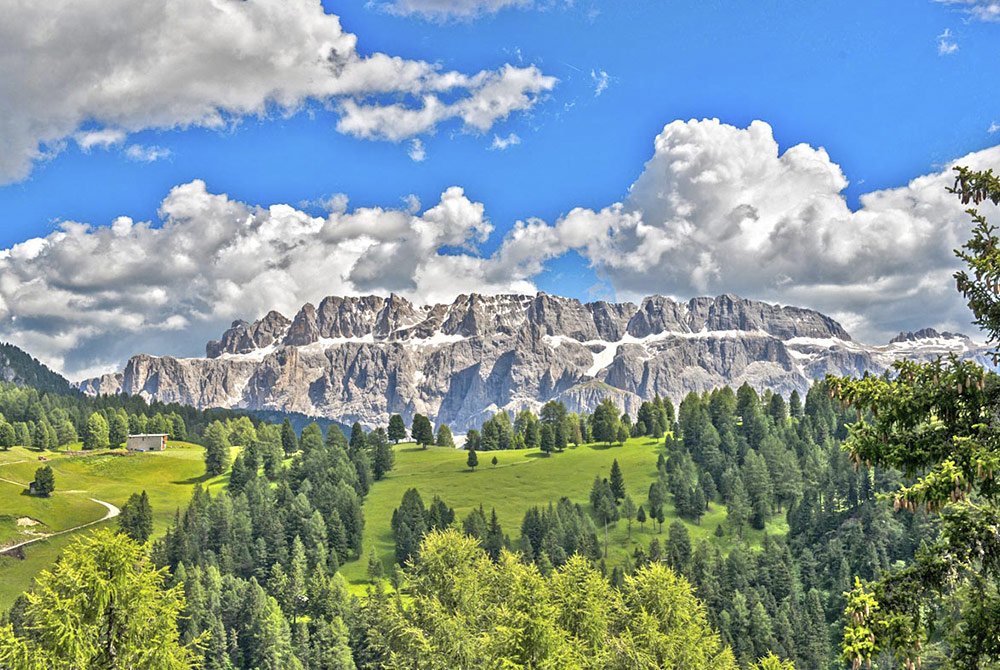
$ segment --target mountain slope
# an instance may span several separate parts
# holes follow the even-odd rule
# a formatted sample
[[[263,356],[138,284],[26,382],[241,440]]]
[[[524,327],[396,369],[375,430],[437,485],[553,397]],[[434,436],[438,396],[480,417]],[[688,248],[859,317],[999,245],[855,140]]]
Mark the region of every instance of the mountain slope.
[[[0,343],[0,381],[9,382],[24,386],[31,386],[42,392],[61,393],[59,394],[77,393],[77,389],[65,378],[53,371],[24,351],[14,345],[6,343]]]
[[[291,319],[272,311],[256,322],[236,321],[220,338],[207,344],[205,358],[184,359],[143,355],[133,356],[122,373],[84,382],[80,387],[87,393],[126,393],[194,405],[287,411],[383,426],[394,412],[410,418],[416,411],[465,431],[496,411],[534,407],[555,397],[574,410],[590,410],[605,396],[633,414],[641,401],[660,394],[678,400],[688,392],[745,383],[787,394],[826,374],[879,373],[899,357],[924,359],[951,352],[985,362],[985,351],[965,337],[926,331],[901,335],[885,347],[857,344],[836,321],[815,311],[746,300],[730,295],[679,302],[660,296],[647,297],[641,304],[579,301],[540,293],[536,295],[461,295],[451,304],[417,306],[397,296],[327,297],[317,307],[307,304]]]

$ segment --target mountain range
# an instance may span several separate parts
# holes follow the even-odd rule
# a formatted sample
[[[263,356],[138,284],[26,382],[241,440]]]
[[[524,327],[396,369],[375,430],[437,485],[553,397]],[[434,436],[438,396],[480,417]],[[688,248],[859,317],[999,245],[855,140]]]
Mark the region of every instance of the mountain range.
[[[498,410],[516,411],[558,398],[572,411],[591,410],[603,397],[634,414],[643,400],[659,395],[678,401],[688,392],[744,383],[788,395],[792,390],[804,392],[812,381],[827,374],[850,375],[884,371],[897,358],[924,360],[951,353],[989,365],[988,350],[965,336],[929,329],[902,334],[879,346],[858,343],[837,321],[816,311],[744,299],[731,295],[694,298],[685,302],[650,295],[639,303],[589,302],[540,293],[536,295],[460,295],[450,304],[416,305],[398,296],[327,297],[316,306],[306,303],[291,319],[273,310],[255,322],[237,321],[217,340],[207,343],[205,358],[178,358],[139,354],[130,359],[122,372],[80,382],[80,389],[89,394],[125,393],[196,406],[291,412],[369,426],[385,425],[394,412],[409,420],[417,412],[462,431],[475,427]]]

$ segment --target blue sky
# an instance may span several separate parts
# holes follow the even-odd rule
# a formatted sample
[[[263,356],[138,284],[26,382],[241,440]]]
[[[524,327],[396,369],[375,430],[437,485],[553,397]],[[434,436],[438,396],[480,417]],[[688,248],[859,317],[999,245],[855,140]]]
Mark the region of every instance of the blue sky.
[[[800,143],[823,148],[847,178],[846,203],[855,210],[863,193],[905,186],[913,177],[940,171],[953,159],[1000,144],[999,122],[1000,24],[976,19],[968,10],[990,3],[889,2],[692,2],[575,0],[506,8],[470,19],[437,19],[394,13],[374,2],[324,2],[325,13],[339,15],[344,30],[357,36],[358,56],[384,53],[465,73],[531,64],[559,82],[526,108],[494,121],[487,130],[471,128],[453,119],[397,142],[359,138],[336,130],[342,112],[327,100],[307,96],[292,114],[270,106],[266,115],[229,113],[222,129],[151,121],[110,146],[84,150],[68,136],[51,158],[32,161],[29,173],[0,186],[1,248],[52,233],[63,220],[107,226],[119,215],[163,225],[157,211],[172,188],[199,178],[210,192],[253,205],[285,203],[314,215],[324,215],[320,201],[342,192],[355,207],[405,208],[409,193],[421,199],[420,211],[433,206],[449,186],[460,186],[469,200],[482,204],[493,231],[475,247],[477,256],[494,256],[516,221],[535,217],[551,225],[577,207],[598,211],[624,199],[653,155],[653,139],[673,120],[713,118],[742,130],[756,119],[770,124],[780,152]],[[523,279],[546,291],[583,298],[635,296],[637,281],[618,281],[585,250],[568,247],[540,261],[545,270]],[[961,317],[924,314],[873,327],[856,300],[839,311],[873,336],[912,322],[953,323]],[[169,155],[150,162],[129,159],[128,146],[157,147]],[[648,291],[682,294],[691,283],[651,284]],[[788,300],[787,295],[750,288],[751,297]],[[91,118],[75,131],[108,127],[106,119]],[[48,344],[50,360],[62,361],[69,349]],[[513,133],[520,141],[502,150],[490,146]],[[423,144],[424,160],[411,160],[414,139]],[[720,280],[705,288],[745,292]],[[810,306],[838,311],[839,306],[825,298]],[[91,355],[87,362],[97,365],[116,361]],[[468,253],[460,244],[441,253]],[[212,328],[229,313],[209,318]]]

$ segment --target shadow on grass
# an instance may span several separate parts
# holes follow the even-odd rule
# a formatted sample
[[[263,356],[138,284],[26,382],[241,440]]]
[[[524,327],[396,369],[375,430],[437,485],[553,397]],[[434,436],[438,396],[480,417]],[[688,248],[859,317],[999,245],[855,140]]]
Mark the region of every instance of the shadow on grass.
[[[184,480],[176,480],[171,482],[172,484],[185,485],[192,485],[196,484],[203,483],[213,478],[215,476],[205,473],[201,475],[196,477],[192,477]]]

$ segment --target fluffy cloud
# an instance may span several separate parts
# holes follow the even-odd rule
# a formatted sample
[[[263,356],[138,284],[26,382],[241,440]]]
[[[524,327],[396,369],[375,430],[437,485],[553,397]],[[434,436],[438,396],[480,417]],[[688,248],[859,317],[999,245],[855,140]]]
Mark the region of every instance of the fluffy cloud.
[[[506,67],[471,74],[442,70],[438,65],[381,54],[359,55],[356,36],[344,31],[337,16],[325,13],[319,0],[179,0],[157,3],[110,0],[48,3],[14,0],[0,23],[0,182],[25,178],[34,162],[59,150],[71,136],[85,149],[121,144],[129,133],[149,128],[222,127],[244,116],[294,112],[311,99],[331,106],[342,114],[338,129],[356,136],[397,141],[430,131],[443,122],[455,119],[468,130],[483,131],[513,112],[531,107],[556,81],[534,67]]]
[[[173,188],[160,206],[161,225],[121,218],[102,228],[69,221],[47,237],[28,240],[0,253],[0,334],[72,376],[84,376],[141,351],[192,354],[235,318],[255,318],[273,307],[291,315],[306,301],[317,301],[326,295],[395,292],[425,300],[451,300],[457,287],[488,292],[534,290],[529,281],[491,268],[494,262],[471,253],[492,231],[481,204],[470,201],[458,186],[446,190],[437,204],[418,215],[402,209],[336,207],[327,217],[314,217],[287,205],[252,206],[209,191],[203,182],[195,181]]]
[[[945,190],[954,180],[950,169],[912,180],[907,186],[865,194],[858,209],[852,211],[842,194],[848,180],[823,149],[800,144],[781,153],[768,124],[758,121],[743,129],[707,120],[669,123],[656,138],[654,153],[624,201],[599,211],[576,208],[552,226],[537,220],[516,225],[499,252],[502,262],[531,274],[546,260],[572,249],[579,251],[622,297],[632,298],[655,292],[685,297],[726,292],[820,309],[837,317],[864,339],[880,340],[900,329],[934,325],[969,330],[970,318],[950,278],[958,265],[952,251],[966,240],[971,227],[960,203]],[[954,161],[979,168],[1000,167],[999,146]],[[983,209],[992,217],[1000,215],[992,205]]]
[[[959,265],[952,252],[968,238],[970,224],[961,204],[946,190],[953,180],[949,166],[897,188],[867,193],[853,210],[842,195],[848,180],[823,149],[801,144],[781,151],[768,124],[758,121],[743,129],[706,120],[669,123],[655,139],[653,154],[624,200],[599,210],[575,208],[553,223],[533,219],[518,223],[506,233],[493,256],[483,257],[476,248],[494,232],[483,208],[456,186],[444,190],[438,203],[424,210],[414,197],[395,209],[349,208],[345,195],[328,199],[326,217],[315,217],[288,205],[253,206],[210,191],[199,180],[173,188],[161,205],[158,224],[121,218],[102,228],[69,221],[47,237],[29,240],[0,253],[0,334],[74,376],[81,376],[103,366],[111,368],[138,351],[192,355],[234,318],[254,318],[273,308],[291,314],[305,302],[335,294],[400,293],[420,302],[450,301],[457,292],[534,292],[533,280],[550,260],[574,250],[625,300],[657,292],[682,298],[731,292],[747,297],[815,308],[832,315],[863,340],[879,343],[900,330],[931,326],[970,331],[970,317],[950,277]],[[977,168],[1000,168],[1000,146],[954,161]],[[983,212],[1000,221],[1000,210],[988,205]]]

